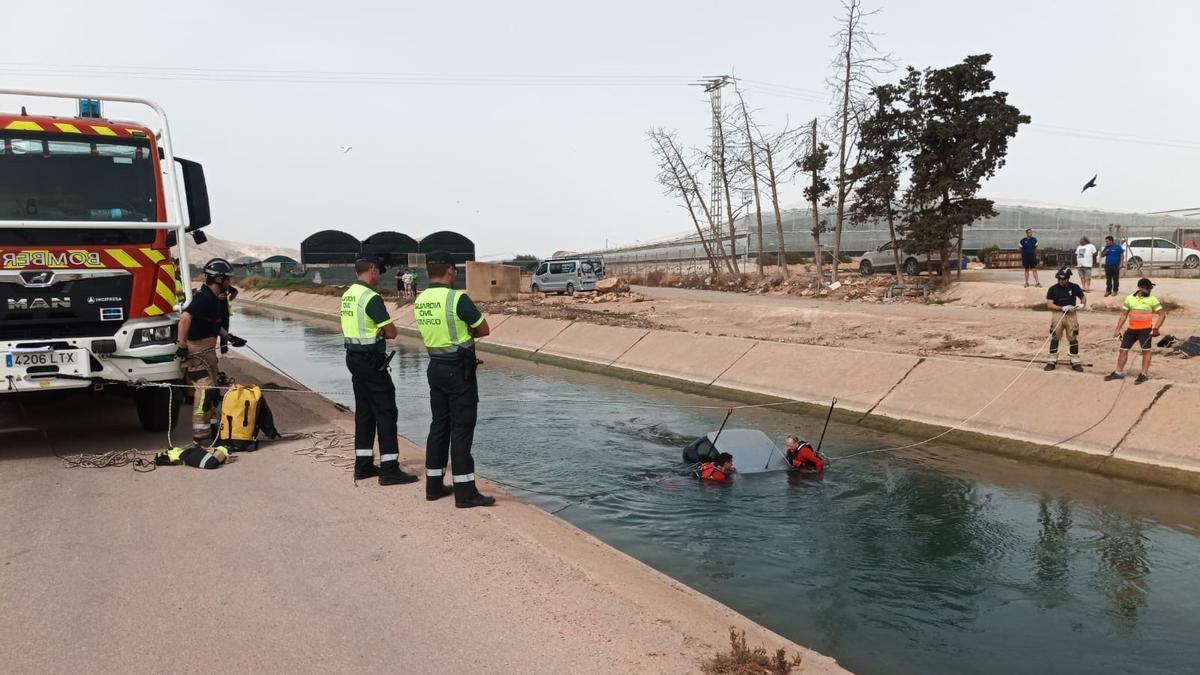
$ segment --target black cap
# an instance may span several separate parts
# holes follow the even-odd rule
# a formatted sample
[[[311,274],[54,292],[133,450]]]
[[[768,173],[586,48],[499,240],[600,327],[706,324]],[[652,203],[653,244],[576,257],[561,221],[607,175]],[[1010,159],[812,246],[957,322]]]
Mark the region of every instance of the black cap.
[[[1147,278],[1142,278],[1138,280],[1137,285],[1138,287],[1146,290],[1150,290],[1154,288],[1155,284],[1151,280]]]
[[[425,258],[426,264],[435,264],[454,265],[455,261],[453,257],[450,253],[443,251],[434,251],[427,254]]]
[[[362,262],[370,263],[376,266],[381,274],[387,270],[384,260],[379,257],[370,255],[360,255],[355,261],[356,264]]]

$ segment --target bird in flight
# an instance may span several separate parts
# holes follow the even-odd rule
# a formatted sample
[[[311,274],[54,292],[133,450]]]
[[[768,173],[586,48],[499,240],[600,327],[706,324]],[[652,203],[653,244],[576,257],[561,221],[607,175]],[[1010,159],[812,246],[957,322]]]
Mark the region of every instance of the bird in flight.
[[[1087,189],[1096,187],[1096,181],[1098,174],[1092,177],[1082,188],[1081,193],[1087,190]]]
[[[344,146],[340,146],[340,151],[344,154],[348,153],[352,148],[352,146],[348,145],[342,145]]]

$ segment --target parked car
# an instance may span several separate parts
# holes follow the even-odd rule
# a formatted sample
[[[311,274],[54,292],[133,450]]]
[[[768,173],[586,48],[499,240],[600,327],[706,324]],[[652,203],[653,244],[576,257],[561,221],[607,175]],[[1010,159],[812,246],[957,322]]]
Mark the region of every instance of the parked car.
[[[1195,268],[1200,267],[1200,251],[1192,248],[1183,247],[1167,239],[1155,237],[1129,238],[1126,243],[1126,267],[1131,270],[1138,270],[1144,267],[1172,267],[1181,266],[1187,268]]]
[[[856,259],[860,273],[865,276],[869,276],[877,271],[882,272],[894,273],[896,265],[893,250],[893,245],[890,241],[883,244],[873,251],[868,251]],[[900,260],[905,275],[914,276],[923,271],[928,271],[932,270],[940,273],[941,269],[940,254],[934,254],[931,267],[931,258],[923,253],[907,253],[903,251],[904,241],[895,242],[901,249]]]
[[[598,279],[592,262],[588,260],[570,259],[561,260],[549,260],[541,262],[532,277],[531,288],[532,292],[554,293],[572,295],[577,291],[594,291]]]

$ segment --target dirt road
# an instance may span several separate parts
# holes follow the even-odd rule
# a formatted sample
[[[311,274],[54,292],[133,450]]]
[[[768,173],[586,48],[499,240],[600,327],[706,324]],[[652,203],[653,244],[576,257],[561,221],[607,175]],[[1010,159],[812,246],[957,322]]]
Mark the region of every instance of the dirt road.
[[[1020,270],[979,270],[964,274],[965,282],[953,285],[948,292],[934,296],[929,304],[914,302],[843,301],[773,293],[736,293],[680,288],[637,286],[633,289],[643,300],[593,304],[585,297],[548,296],[535,302],[497,303],[488,310],[699,333],[909,354],[1026,361],[1045,349],[1052,315],[1044,309],[1046,288],[1024,288]],[[1088,298],[1094,310],[1080,313],[1082,358],[1091,370],[1109,372],[1115,365],[1118,344],[1113,334],[1124,292],[1133,290],[1134,279],[1126,279],[1121,297],[1103,297],[1103,279],[1098,280]],[[1172,309],[1163,332],[1183,337],[1200,334],[1200,279],[1163,279],[1155,290],[1159,298],[1179,307]],[[1160,350],[1152,375],[1177,382],[1200,382],[1200,359],[1187,359]],[[861,283],[860,277],[847,275],[847,284]]]
[[[801,650],[704,596],[674,582],[555,518],[503,494],[496,509],[455,510],[451,502],[426,503],[420,485],[383,488],[370,481],[356,485],[341,469],[293,453],[304,441],[276,442],[212,472],[179,465],[136,474],[131,468],[65,469],[54,453],[164,447],[166,435],[112,431],[137,428],[131,408],[124,400],[76,399],[67,404],[19,407],[0,401],[0,648],[6,672],[54,673],[271,672],[444,672],[545,673],[684,672],[697,670],[697,658],[726,647],[728,626],[748,627],[750,642]],[[349,417],[319,397],[277,394],[271,400],[280,428],[287,432],[349,428]],[[841,672],[830,660],[805,650],[806,672]],[[279,381],[257,366],[242,362],[228,370]],[[406,443],[402,451],[407,468],[418,471],[420,450]]]

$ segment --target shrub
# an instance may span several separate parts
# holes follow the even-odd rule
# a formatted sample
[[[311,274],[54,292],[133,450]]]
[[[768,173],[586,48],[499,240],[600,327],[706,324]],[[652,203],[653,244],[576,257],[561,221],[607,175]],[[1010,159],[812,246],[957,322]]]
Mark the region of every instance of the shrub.
[[[771,656],[762,645],[752,649],[747,646],[744,630],[740,632],[731,626],[729,633],[730,641],[730,652],[721,653],[709,658],[701,659],[700,664],[702,672],[711,675],[788,675],[796,667],[800,666],[802,659],[798,654],[789,658],[785,650],[780,648]]]

